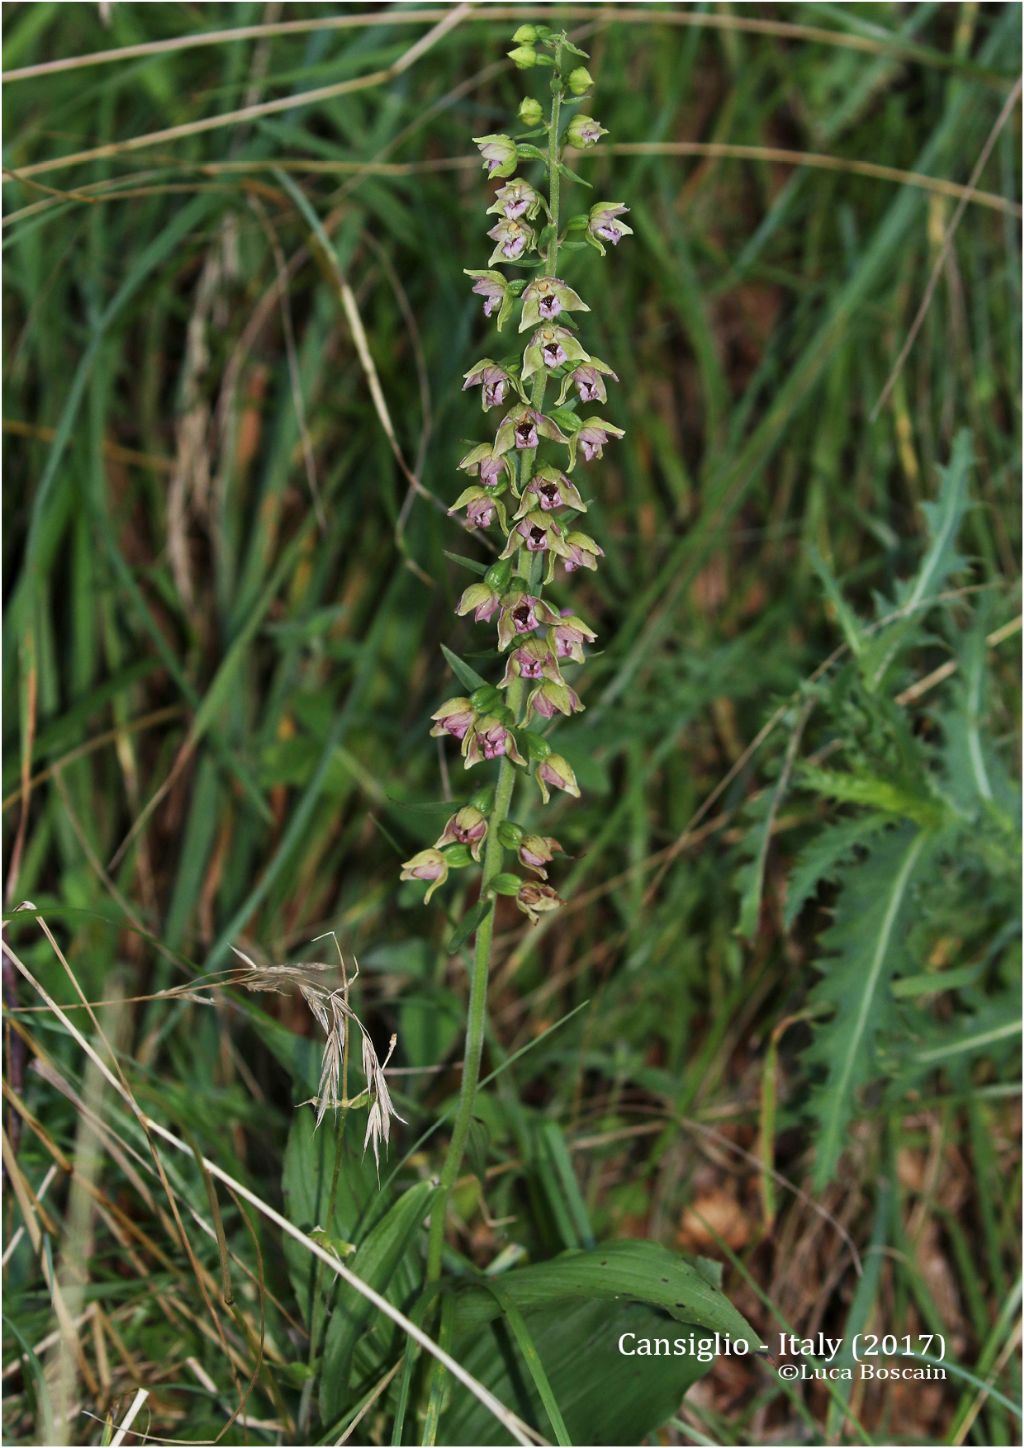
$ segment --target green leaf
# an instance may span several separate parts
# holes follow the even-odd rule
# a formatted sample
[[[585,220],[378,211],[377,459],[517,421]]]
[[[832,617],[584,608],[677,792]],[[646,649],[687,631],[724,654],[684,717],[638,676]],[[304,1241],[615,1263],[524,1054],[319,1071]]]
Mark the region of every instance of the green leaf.
[[[656,1339],[689,1335],[662,1312],[635,1302],[576,1301],[522,1313],[522,1326],[528,1332],[568,1438],[575,1444],[635,1444],[644,1442],[676,1412],[687,1389],[711,1367],[693,1355],[661,1357],[656,1363],[619,1353],[618,1340],[623,1332]],[[543,1398],[517,1359],[515,1333],[506,1317],[495,1317],[493,1322],[455,1339],[455,1353],[461,1363],[550,1442],[551,1436]],[[443,1422],[443,1442],[450,1445],[508,1444],[508,1433],[467,1393],[456,1391]],[[497,1278],[495,1283],[504,1294],[506,1278]]]
[[[678,1320],[745,1340],[753,1349],[758,1344],[748,1324],[725,1297],[692,1262],[654,1242],[623,1240],[588,1250],[563,1253],[547,1262],[514,1270],[497,1279],[503,1294],[524,1312],[576,1299],[629,1300],[659,1307]],[[457,1290],[457,1330],[476,1328],[498,1315],[499,1307],[487,1288],[471,1284]]]
[[[592,183],[587,181],[569,168],[563,163],[559,162],[558,166],[558,170],[563,177],[570,181],[581,185],[588,189],[593,189]]]
[[[442,643],[441,650],[443,655],[459,681],[466,689],[472,692],[481,687],[488,687],[487,681],[468,664]]]
[[[838,583],[828,564],[817,548],[812,546],[809,550],[810,561],[821,582],[827,597],[835,612],[845,640],[854,656],[859,656],[864,646],[864,626],[850,607],[843,596]]]
[[[426,1215],[436,1189],[428,1182],[418,1182],[407,1190],[362,1241],[351,1261],[352,1270],[366,1283],[383,1295],[408,1248],[413,1234]],[[324,1347],[319,1399],[321,1418],[328,1423],[346,1407],[352,1359],[358,1341],[365,1331],[373,1306],[344,1283],[339,1283],[328,1325]]]
[[[490,1287],[513,1334],[522,1359],[528,1370],[560,1448],[567,1448],[572,1442],[543,1365],[542,1360],[525,1319],[514,1303],[503,1294],[498,1283],[492,1283]]]
[[[991,599],[982,603],[969,627],[959,632],[955,640],[957,670],[949,689],[950,704],[938,713],[937,720],[942,733],[942,753],[944,764],[943,792],[966,817],[989,816],[1009,834],[1018,839],[1019,792],[994,746],[989,721],[989,683],[987,634],[992,621]]]
[[[446,954],[453,954],[459,950],[463,944],[477,928],[493,904],[489,899],[481,899],[470,909],[456,928],[446,946]]]
[[[878,1072],[873,1049],[876,1036],[893,1009],[889,986],[894,974],[904,973],[911,964],[906,939],[913,887],[931,840],[926,832],[904,825],[876,841],[866,859],[847,872],[836,906],[834,922],[820,942],[831,957],[820,964],[825,974],[812,993],[812,1002],[830,1009],[830,1018],[818,1028],[804,1059],[825,1066],[825,1081],[812,1095],[811,1109],[820,1126],[816,1144],[814,1182],[819,1191],[832,1180],[856,1106],[856,1092]]]
[[[800,782],[809,789],[841,802],[860,805],[903,819],[909,820],[929,829],[938,828],[946,820],[948,813],[940,799],[933,795],[916,792],[873,775],[824,769],[817,766],[805,765],[799,771]]]
[[[462,555],[444,549],[444,556],[450,560],[481,576],[485,575],[488,570],[488,565]]]
[[[469,1169],[478,1179],[482,1186],[485,1185],[490,1143],[490,1131],[485,1121],[478,1117],[473,1117],[470,1123],[465,1152],[466,1162]]]
[[[329,1115],[319,1130],[315,1130],[313,1110],[306,1106],[295,1113],[286,1148],[282,1184],[288,1219],[307,1234],[318,1228],[329,1236],[346,1241],[357,1240],[360,1214],[378,1193],[373,1169],[360,1154],[352,1150],[343,1156],[339,1189],[332,1214],[330,1210],[330,1188],[339,1146],[334,1120]],[[285,1260],[303,1319],[309,1325],[313,1320],[313,1288],[316,1259],[299,1243],[287,1236],[283,1242]]]
[[[967,506],[967,475],[971,461],[970,433],[963,431],[955,439],[952,458],[948,468],[940,469],[940,487],[937,502],[922,504],[929,536],[929,544],[916,576],[899,585],[895,592],[895,606],[904,616],[892,623],[866,644],[860,656],[861,674],[869,691],[881,690],[893,662],[903,649],[922,632],[928,605],[942,590],[952,575],[964,568],[964,561],[956,549],[956,540]],[[895,610],[884,604],[883,614]]]
[[[814,894],[821,883],[835,880],[839,868],[853,856],[858,846],[867,843],[878,830],[891,823],[883,814],[857,815],[821,828],[798,854],[787,884],[784,924],[790,930],[807,902]]]

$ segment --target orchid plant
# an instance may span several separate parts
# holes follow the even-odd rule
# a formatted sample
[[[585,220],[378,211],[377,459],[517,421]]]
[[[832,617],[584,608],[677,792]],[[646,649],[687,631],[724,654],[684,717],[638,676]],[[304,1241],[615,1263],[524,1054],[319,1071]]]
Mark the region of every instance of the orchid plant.
[[[607,383],[618,379],[606,362],[588,352],[580,336],[578,317],[591,309],[561,274],[568,252],[588,245],[603,254],[630,232],[621,202],[602,202],[562,220],[562,181],[578,181],[563,160],[566,145],[582,151],[594,147],[606,131],[581,109],[593,87],[584,52],[542,24],[518,28],[510,56],[519,69],[550,72],[550,111],[546,117],[537,99],[525,98],[517,112],[525,133],[475,137],[488,177],[501,182],[486,213],[497,218],[486,235],[495,243],[486,268],[466,272],[500,333],[513,321],[525,345],[520,356],[479,359],[465,374],[464,389],[479,389],[483,412],[500,414],[493,438],[471,448],[457,465],[471,480],[449,511],[465,514],[466,527],[500,534],[496,561],[462,595],[455,612],[493,628],[502,674],[444,702],[433,714],[432,734],[458,742],[466,771],[494,761],[498,777],[454,812],[435,842],[402,865],[402,879],[427,881],[427,902],[454,870],[478,865],[482,868],[461,1095],[437,1209],[433,1212],[427,1276],[439,1276],[444,1228],[444,1203],[457,1176],[470,1126],[484,1033],[487,985],[497,896],[513,897],[532,923],[564,903],[548,880],[548,867],[563,848],[552,836],[526,830],[510,816],[517,777],[531,773],[546,805],[553,790],[580,795],[573,767],[552,745],[546,731],[557,715],[570,716],[584,707],[565,669],[582,663],[597,634],[572,608],[557,608],[542,595],[560,574],[596,568],[604,550],[577,522],[587,510],[578,469],[601,458],[604,447],[623,431],[590,410],[607,402]],[[545,173],[547,194],[517,172],[525,165]],[[474,685],[476,676],[463,664],[459,681]],[[527,278],[510,277],[501,268],[528,270]],[[525,874],[506,867],[507,852]]]

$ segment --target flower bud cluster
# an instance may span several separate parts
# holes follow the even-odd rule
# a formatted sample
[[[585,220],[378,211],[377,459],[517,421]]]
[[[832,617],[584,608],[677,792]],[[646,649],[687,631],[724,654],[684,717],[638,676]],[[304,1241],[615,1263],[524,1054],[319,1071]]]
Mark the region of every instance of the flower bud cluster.
[[[451,869],[483,861],[485,896],[509,895],[532,922],[562,902],[547,881],[547,867],[562,849],[556,839],[526,829],[507,816],[516,770],[530,771],[546,804],[553,790],[580,796],[572,764],[553,750],[546,734],[551,720],[580,712],[584,706],[564,670],[582,663],[597,634],[572,608],[558,608],[542,596],[544,589],[581,569],[596,570],[604,550],[579,524],[588,509],[581,467],[601,459],[604,447],[624,433],[591,409],[608,403],[608,384],[619,380],[609,365],[587,349],[579,321],[591,308],[560,273],[568,253],[588,245],[602,254],[629,233],[622,202],[600,202],[562,222],[560,202],[563,183],[575,180],[562,158],[565,145],[588,151],[607,133],[597,120],[575,107],[589,100],[594,85],[582,51],[544,25],[520,26],[508,56],[519,69],[551,71],[551,114],[527,97],[517,111],[526,136],[492,133],[474,138],[488,176],[500,182],[486,215],[496,219],[486,234],[494,244],[486,268],[466,272],[499,334],[515,319],[521,352],[481,357],[464,375],[464,390],[479,389],[481,409],[498,415],[492,439],[469,448],[457,465],[470,481],[451,506],[468,528],[489,533],[498,560],[462,593],[455,612],[492,627],[503,673],[499,681],[448,699],[434,712],[432,734],[458,742],[465,769],[499,760],[498,784],[455,811],[434,844],[404,864],[401,878],[428,881],[426,900],[444,883]],[[533,877],[524,878],[504,867],[506,851]],[[558,391],[548,406],[544,400],[550,383]],[[545,176],[522,176],[524,166]],[[524,278],[499,268],[523,269]]]

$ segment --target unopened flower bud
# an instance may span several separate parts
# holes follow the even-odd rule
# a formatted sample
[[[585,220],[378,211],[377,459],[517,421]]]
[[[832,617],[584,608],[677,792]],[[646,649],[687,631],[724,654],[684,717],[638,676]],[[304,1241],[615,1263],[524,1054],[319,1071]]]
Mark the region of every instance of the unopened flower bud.
[[[607,134],[606,130],[592,117],[578,113],[570,122],[566,131],[566,136],[569,142],[574,146],[585,149],[596,145],[602,135]]]
[[[603,556],[604,550],[590,537],[584,533],[575,531],[568,534],[564,540],[562,554],[566,572],[571,573],[580,568],[596,570],[598,557]]]
[[[580,66],[573,69],[568,75],[567,80],[569,91],[576,96],[582,96],[593,87],[593,79],[586,67]]]
[[[571,443],[571,459],[574,463],[576,449],[579,448],[586,462],[602,458],[604,445],[613,438],[621,438],[624,434],[623,430],[596,417],[584,419],[582,427],[574,434]]]
[[[562,847],[555,838],[532,833],[522,835],[518,847],[518,857],[521,864],[539,875],[542,879],[547,879],[546,865],[551,862],[554,852],[563,852]]]
[[[510,176],[515,172],[518,162],[518,155],[515,142],[508,136],[503,134],[488,134],[480,137],[473,138],[482,156],[484,168],[490,176],[498,178]]]
[[[576,797],[580,797],[580,792],[573,769],[563,757],[555,753],[551,753],[536,765],[536,779],[545,804],[550,800],[549,787],[559,789]]]
[[[432,737],[438,737],[447,734],[459,740],[463,740],[473,723],[476,714],[469,698],[459,696],[446,701],[431,717],[436,723],[430,732]]]
[[[617,246],[623,235],[632,235],[632,229],[617,219],[629,210],[622,202],[602,202],[592,207],[589,214],[588,227],[588,234],[595,239],[599,249],[604,251],[599,242],[604,241]]]
[[[533,44],[539,37],[540,33],[537,27],[531,24],[525,24],[518,27],[513,34],[512,39],[516,44]]]
[[[496,453],[489,444],[481,444],[473,449],[459,461],[459,469],[478,477],[481,485],[488,488],[497,486],[508,473],[508,469],[500,453]],[[512,443],[510,439],[503,451],[511,447]]]
[[[556,909],[564,902],[550,886],[528,881],[523,883],[516,897],[517,905],[528,917],[533,924],[538,923],[540,914]]]
[[[545,681],[531,692],[526,709],[525,722],[529,723],[535,712],[540,718],[551,719],[557,712],[567,716],[583,711],[584,707],[575,691],[563,682]]]
[[[543,118],[543,110],[539,102],[534,97],[525,97],[520,104],[518,112],[519,117],[526,126],[531,128],[539,125]]]
[[[444,883],[449,871],[449,865],[443,854],[436,847],[419,852],[401,866],[400,880],[422,880],[431,882],[424,898],[424,904],[428,903],[434,891]]]
[[[557,659],[571,659],[579,663],[584,662],[583,643],[593,643],[597,636],[580,618],[570,614],[561,617],[558,622],[548,632],[548,638]]]
[[[464,507],[466,509],[467,523],[471,529],[490,527],[496,513],[504,529],[506,523],[504,505],[492,491],[485,487],[474,486],[464,490],[448,511],[450,516]]]
[[[468,270],[464,273],[474,278],[473,293],[484,297],[483,313],[485,317],[489,317],[497,310],[497,325],[500,331],[512,307],[512,297],[507,279],[499,272],[491,270]]]
[[[475,622],[490,622],[500,605],[500,593],[484,581],[470,586],[464,591],[455,610],[457,615],[462,616],[472,613]]]
[[[449,818],[443,831],[435,843],[435,847],[440,849],[446,845],[455,844],[467,846],[473,858],[479,862],[482,845],[488,831],[488,822],[484,814],[473,805],[466,805]]]
[[[609,366],[596,357],[590,356],[586,361],[579,364],[566,374],[557,402],[560,407],[565,401],[571,389],[574,385],[581,403],[602,402],[608,401],[604,377],[609,377],[617,381],[617,376]]]
[[[522,395],[518,381],[505,369],[489,358],[484,358],[475,364],[464,376],[463,391],[476,386],[481,387],[481,399],[483,411],[505,404],[508,390],[511,386]]]
[[[533,46],[528,44],[522,44],[507,52],[508,56],[519,69],[529,69],[535,67],[538,63],[539,58]]]

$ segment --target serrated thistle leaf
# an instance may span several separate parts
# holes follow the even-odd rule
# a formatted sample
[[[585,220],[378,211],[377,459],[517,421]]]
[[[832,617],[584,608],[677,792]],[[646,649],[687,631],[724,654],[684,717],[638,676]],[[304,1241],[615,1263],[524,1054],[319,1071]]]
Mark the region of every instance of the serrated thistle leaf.
[[[752,827],[741,848],[741,856],[747,859],[737,870],[736,879],[741,898],[739,919],[734,934],[753,941],[758,929],[768,853],[776,818],[791,781],[793,769],[802,736],[812,705],[811,699],[806,699],[792,729],[785,756],[777,779],[772,788],[747,808]]]
[[[825,1066],[825,1081],[813,1091],[810,1108],[819,1125],[814,1172],[815,1188],[820,1190],[833,1179],[849,1124],[855,1113],[857,1092],[877,1074],[874,1046],[879,1030],[894,1012],[889,982],[912,964],[906,942],[913,887],[929,851],[932,836],[910,825],[888,832],[873,843],[865,858],[848,870],[836,904],[834,922],[820,940],[827,958],[819,964],[824,974],[811,993],[811,1003],[831,1009],[831,1015],[817,1027],[804,1061]]]
[[[948,702],[932,713],[942,735],[943,792],[966,818],[988,817],[1013,838],[1019,835],[1020,794],[994,744],[988,722],[988,700],[989,680],[986,637],[991,621],[991,600],[983,601],[969,627],[959,632],[954,642],[957,670],[948,689]]]
[[[808,554],[811,563],[834,610],[846,643],[853,654],[858,657],[864,648],[864,625],[844,597],[839,584],[829,565],[817,548],[812,546]]]
[[[765,868],[777,793],[771,789],[749,804],[745,813],[749,830],[741,849],[742,862],[735,871],[734,881],[740,896],[739,917],[733,933],[749,942],[757,936],[763,890]]]
[[[883,612],[899,612],[902,616],[869,641],[859,656],[862,676],[869,691],[879,690],[899,653],[923,631],[929,601],[934,600],[952,576],[964,568],[966,562],[957,551],[956,540],[968,503],[967,477],[971,461],[971,439],[968,431],[957,434],[949,467],[939,469],[939,494],[935,502],[922,504],[930,541],[915,577],[896,585],[894,606],[882,604]]]
[[[832,770],[806,764],[799,772],[800,783],[806,788],[839,802],[863,806],[902,819],[913,821],[925,828],[936,829],[946,821],[947,811],[942,800],[930,792],[918,791],[862,771],[848,771]]]
[[[869,814],[841,820],[818,831],[798,854],[787,882],[784,923],[787,930],[791,929],[804,907],[822,883],[834,881],[839,870],[854,854],[858,847],[869,842],[878,830],[892,822],[880,814]]]

